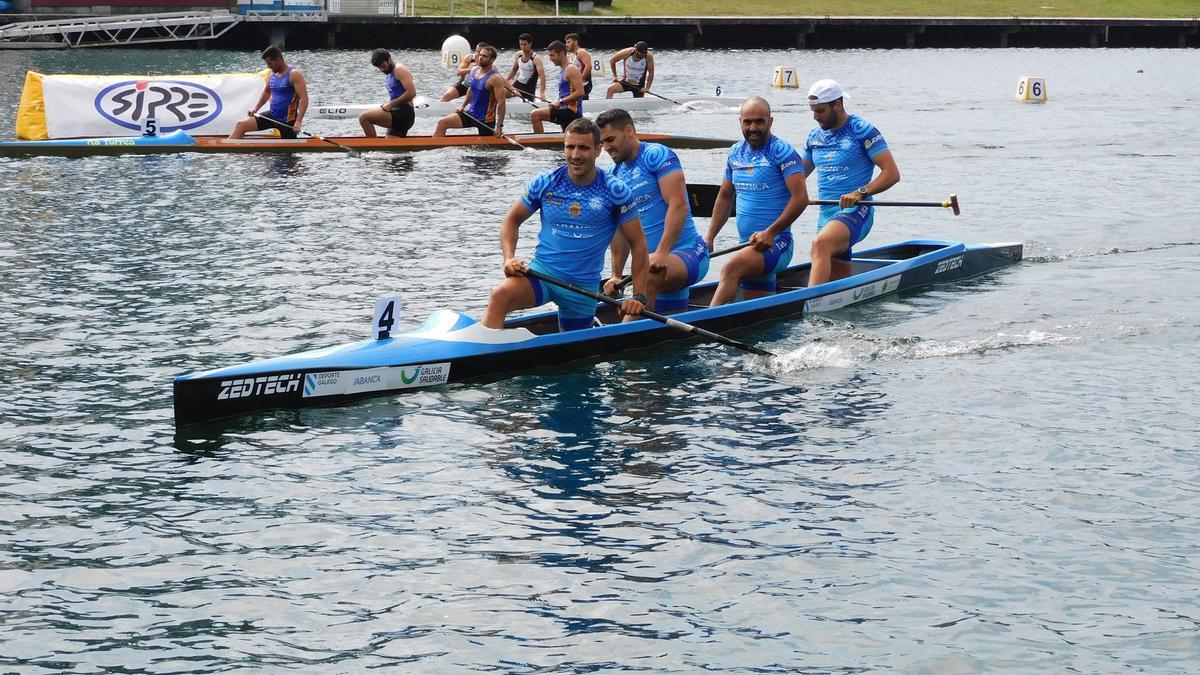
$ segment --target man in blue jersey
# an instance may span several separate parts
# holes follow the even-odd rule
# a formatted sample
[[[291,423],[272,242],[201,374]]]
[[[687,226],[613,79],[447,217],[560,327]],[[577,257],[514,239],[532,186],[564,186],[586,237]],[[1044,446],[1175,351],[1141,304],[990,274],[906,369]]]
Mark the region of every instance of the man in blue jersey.
[[[444,136],[449,128],[475,128],[480,135],[489,135],[502,136],[506,109],[506,81],[493,67],[497,52],[494,47],[487,45],[476,51],[476,65],[470,69],[466,81],[468,89],[464,102],[453,112],[439,119],[433,136]]]
[[[773,119],[769,103],[761,97],[755,96],[746,100],[740,108],[739,119],[744,139],[731,149],[722,182],[714,206],[706,242],[711,251],[717,235],[729,218],[736,195],[739,241],[751,243],[733,255],[721,269],[720,281],[710,304],[716,306],[735,300],[739,286],[747,300],[775,293],[776,275],[790,263],[794,249],[791,225],[809,204],[801,158],[791,145],[771,133]]]
[[[501,246],[504,258],[505,280],[493,289],[481,323],[487,328],[502,329],[508,312],[552,302],[557,304],[560,330],[566,331],[590,327],[595,317],[596,303],[592,298],[526,276],[526,270],[533,270],[591,290],[599,290],[605,253],[618,229],[627,241],[632,257],[634,296],[621,305],[621,313],[627,315],[639,315],[648,299],[645,295],[648,255],[632,193],[623,182],[595,165],[601,149],[599,128],[589,119],[577,119],[565,131],[564,149],[566,164],[535,177],[510,209],[501,226]],[[539,209],[541,213],[541,226],[533,259],[528,263],[515,256],[520,225]]]
[[[645,293],[648,298],[647,307],[659,313],[687,309],[690,287],[706,275],[709,267],[709,249],[694,225],[687,197],[685,176],[677,155],[670,149],[660,144],[640,141],[633,121],[627,110],[613,109],[600,114],[596,119],[604,149],[616,163],[611,172],[629,186],[650,251],[649,270]],[[611,294],[622,279],[628,250],[624,237],[617,236],[612,241],[612,276],[605,284],[604,291]]]
[[[415,121],[415,113],[413,102],[416,92],[411,71],[407,66],[395,62],[389,52],[384,49],[374,49],[371,54],[371,64],[386,76],[385,85],[389,95],[389,101],[383,104],[377,109],[366,111],[359,116],[359,121],[366,137],[377,137],[375,126],[387,128],[387,135],[405,137]]]
[[[847,114],[844,108],[845,93],[835,80],[823,79],[814,83],[809,91],[808,99],[813,116],[819,127],[811,131],[801,154],[806,175],[816,171],[819,199],[839,200],[839,205],[821,206],[816,236],[811,245],[812,266],[808,284],[812,286],[850,275],[852,247],[867,236],[873,224],[874,209],[865,200],[888,189],[900,180],[899,170],[884,138],[875,127],[858,116]],[[876,165],[881,173],[872,179]]]
[[[562,42],[555,40],[547,48],[547,54],[552,63],[561,70],[558,85],[558,99],[549,103],[547,107],[533,110],[531,114],[531,122],[534,133],[544,133],[544,122],[548,120],[565,128],[575,120],[582,117],[583,107],[583,100],[586,96],[581,72],[578,66],[568,62],[566,47]]]
[[[248,117],[238,122],[229,138],[241,138],[248,132],[273,128],[278,130],[283,138],[296,138],[301,127],[308,104],[306,81],[301,71],[287,64],[280,49],[272,46],[263,51],[262,58],[269,70],[268,77],[258,103],[248,113]],[[259,109],[269,100],[269,111],[264,115],[259,115]]]

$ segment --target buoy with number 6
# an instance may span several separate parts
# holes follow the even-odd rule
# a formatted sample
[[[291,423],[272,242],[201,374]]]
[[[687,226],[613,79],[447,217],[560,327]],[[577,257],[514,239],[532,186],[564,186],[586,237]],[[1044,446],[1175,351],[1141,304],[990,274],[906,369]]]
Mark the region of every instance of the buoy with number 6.
[[[456,70],[459,66],[464,58],[472,52],[470,45],[466,38],[456,34],[450,36],[443,42],[441,54],[442,54],[442,67],[452,70]]]
[[[799,88],[800,84],[796,68],[784,66],[775,66],[773,73],[771,86],[777,88]]]
[[[1015,94],[1015,98],[1019,101],[1026,103],[1046,103],[1048,100],[1048,95],[1045,80],[1041,78],[1023,76],[1019,81]]]

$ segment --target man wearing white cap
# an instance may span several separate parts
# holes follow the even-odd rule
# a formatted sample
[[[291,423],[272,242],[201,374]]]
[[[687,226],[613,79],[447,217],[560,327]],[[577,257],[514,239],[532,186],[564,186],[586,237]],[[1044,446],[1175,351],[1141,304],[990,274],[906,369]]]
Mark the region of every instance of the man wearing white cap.
[[[843,100],[849,98],[833,79],[822,79],[814,83],[809,90],[808,103],[819,128],[811,130],[801,154],[806,174],[817,173],[819,199],[839,200],[839,205],[821,206],[818,221],[818,233],[811,245],[812,266],[807,285],[811,286],[850,275],[852,247],[867,236],[873,224],[874,207],[868,206],[869,198],[888,189],[900,180],[899,170],[883,136],[872,124],[855,115],[846,114]],[[879,175],[873,177],[876,165],[881,169]]]

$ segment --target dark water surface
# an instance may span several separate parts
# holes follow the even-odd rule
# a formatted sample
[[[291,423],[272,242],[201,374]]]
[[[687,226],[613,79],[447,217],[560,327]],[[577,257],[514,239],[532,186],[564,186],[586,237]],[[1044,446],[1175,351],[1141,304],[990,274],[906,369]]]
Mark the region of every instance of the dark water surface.
[[[1194,672],[1200,668],[1200,471],[1198,206],[1200,54],[1194,50],[931,50],[659,53],[659,91],[766,93],[776,105],[776,133],[799,144],[812,125],[799,93],[766,90],[774,65],[797,64],[804,83],[832,75],[851,91],[850,107],[883,130],[904,174],[894,199],[961,197],[963,216],[923,209],[880,212],[870,244],[920,237],[1026,242],[1027,263],[987,278],[738,334],[783,356],[769,363],[711,346],[665,346],[613,362],[587,362],[506,380],[373,399],[351,406],[254,416],[200,440],[174,438],[170,382],[176,374],[364,338],[374,297],[403,294],[406,326],[445,306],[479,314],[501,272],[496,233],[501,216],[530,175],[556,165],[556,153],[449,150],[408,155],[226,156],[0,159],[0,521],[0,670],[26,672],[201,672],[260,669],[353,672],[389,666],[415,671],[1070,672]],[[162,73],[247,71],[260,66],[251,52],[99,51],[0,55],[0,128],[11,129],[24,72]],[[382,80],[356,51],[290,53],[307,72],[315,103],[381,99]],[[736,113],[719,108],[642,115],[642,129],[736,137]],[[403,52],[423,93],[439,93],[449,81],[434,52]],[[719,181],[724,151],[681,151],[690,181]],[[1052,102],[1036,107],[1011,100],[1019,76],[1046,77]],[[311,122],[311,131],[352,130],[353,122]],[[805,249],[815,220],[805,213],[796,238]],[[535,222],[525,226],[520,251],[531,252]]]

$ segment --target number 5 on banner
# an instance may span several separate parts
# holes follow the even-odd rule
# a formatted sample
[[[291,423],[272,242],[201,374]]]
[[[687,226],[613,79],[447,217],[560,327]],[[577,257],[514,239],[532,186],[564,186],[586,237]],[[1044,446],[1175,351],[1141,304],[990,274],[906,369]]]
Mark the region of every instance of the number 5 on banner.
[[[372,322],[372,337],[376,340],[382,340],[390,338],[398,316],[403,304],[401,297],[395,296],[378,299],[375,303]]]

